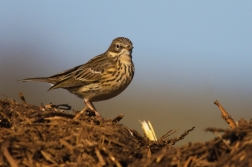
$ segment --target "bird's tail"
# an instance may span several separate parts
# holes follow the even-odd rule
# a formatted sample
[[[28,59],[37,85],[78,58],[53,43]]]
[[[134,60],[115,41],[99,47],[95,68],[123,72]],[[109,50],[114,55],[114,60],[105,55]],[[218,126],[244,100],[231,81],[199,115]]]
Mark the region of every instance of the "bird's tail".
[[[18,81],[21,82],[26,82],[33,81],[44,82],[53,83],[51,79],[47,77],[39,77],[37,78],[28,78],[20,80]]]

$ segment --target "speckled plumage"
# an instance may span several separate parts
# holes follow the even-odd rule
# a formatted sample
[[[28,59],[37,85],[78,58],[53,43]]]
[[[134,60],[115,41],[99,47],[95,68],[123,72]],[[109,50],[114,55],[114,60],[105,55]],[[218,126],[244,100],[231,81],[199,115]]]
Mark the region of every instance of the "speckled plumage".
[[[70,92],[76,95],[84,100],[86,106],[81,113],[88,108],[92,111],[97,115],[99,115],[92,103],[92,102],[106,100],[114,97],[121,93],[129,85],[133,78],[134,74],[134,65],[132,61],[132,52],[133,46],[132,42],[128,39],[123,37],[119,37],[114,39],[106,52],[91,59],[87,63],[80,65],[68,70],[58,74],[49,77],[31,78],[20,80],[24,82],[29,81],[34,81],[47,82],[53,84],[53,85],[49,90],[60,88],[66,89]]]

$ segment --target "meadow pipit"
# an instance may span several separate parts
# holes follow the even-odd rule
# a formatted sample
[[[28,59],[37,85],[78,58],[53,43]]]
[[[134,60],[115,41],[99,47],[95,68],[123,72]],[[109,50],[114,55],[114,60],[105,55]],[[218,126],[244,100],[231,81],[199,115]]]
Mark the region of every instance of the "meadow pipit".
[[[119,37],[114,39],[106,52],[95,57],[90,60],[86,63],[73,68],[58,74],[49,77],[29,78],[20,81],[24,82],[29,81],[34,81],[47,82],[53,84],[53,85],[49,90],[60,88],[66,89],[70,92],[74,94],[83,99],[86,106],[78,115],[78,116],[82,113],[88,109],[95,113],[96,116],[100,116],[92,103],[93,102],[105,100],[112,98],[116,96],[126,89],[132,80],[134,75],[134,65],[132,61],[132,52],[133,46],[132,42],[128,39],[123,37]]]

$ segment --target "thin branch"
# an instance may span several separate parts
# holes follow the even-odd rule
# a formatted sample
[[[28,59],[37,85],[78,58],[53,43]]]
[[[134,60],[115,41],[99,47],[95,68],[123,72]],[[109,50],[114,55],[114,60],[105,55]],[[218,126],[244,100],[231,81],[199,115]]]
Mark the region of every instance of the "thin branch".
[[[225,110],[217,100],[215,100],[214,103],[216,105],[219,107],[222,114],[222,118],[228,123],[231,128],[231,129],[235,129],[236,127],[236,125],[233,119],[232,118]]]

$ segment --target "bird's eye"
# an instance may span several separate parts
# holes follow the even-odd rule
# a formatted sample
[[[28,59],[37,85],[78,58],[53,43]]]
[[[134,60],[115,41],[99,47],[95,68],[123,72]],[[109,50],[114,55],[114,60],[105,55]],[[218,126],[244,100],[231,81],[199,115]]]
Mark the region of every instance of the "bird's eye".
[[[119,49],[121,47],[117,44],[116,43],[116,48]]]

